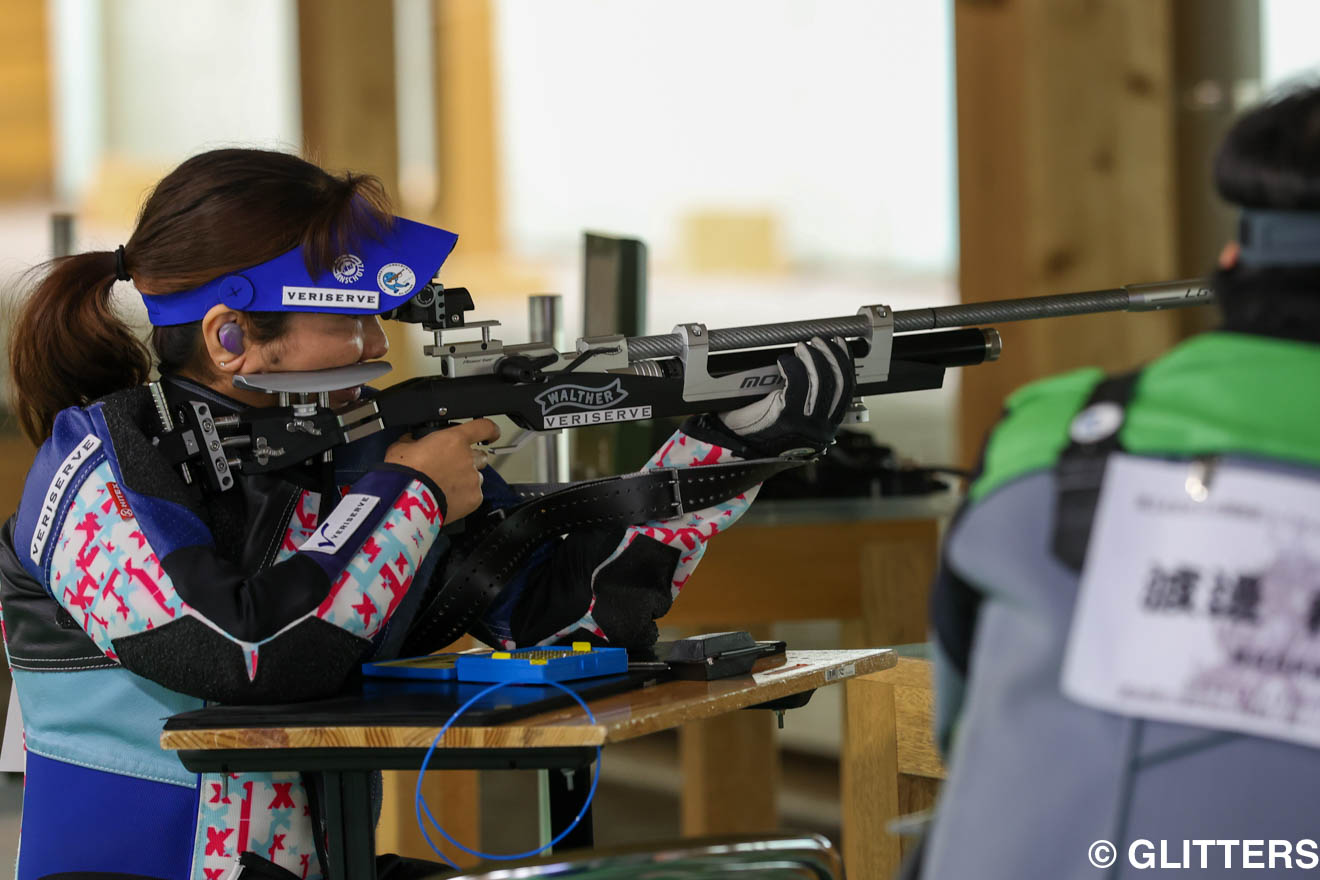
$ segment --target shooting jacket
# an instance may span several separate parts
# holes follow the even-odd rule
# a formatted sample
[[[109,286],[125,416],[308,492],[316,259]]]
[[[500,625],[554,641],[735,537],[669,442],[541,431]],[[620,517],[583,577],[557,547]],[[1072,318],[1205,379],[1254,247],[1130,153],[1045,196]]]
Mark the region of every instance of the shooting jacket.
[[[919,866],[909,874],[927,880],[1141,877],[1126,861],[1134,840],[1167,841],[1175,861],[1182,858],[1182,840],[1313,840],[1315,795],[1320,789],[1320,751],[1281,740],[1127,716],[1085,706],[1064,694],[1059,683],[1078,594],[1079,573],[1059,558],[1054,542],[1060,498],[1059,463],[1073,422],[1104,375],[1091,368],[1034,383],[1015,393],[986,447],[982,472],[947,537],[933,600],[938,737],[950,769]],[[1118,437],[1127,454],[1176,460],[1213,455],[1302,481],[1320,481],[1320,344],[1228,331],[1195,336],[1146,367],[1135,384]],[[1087,858],[1095,841],[1109,841],[1119,855],[1112,871],[1098,871]],[[1194,850],[1198,877],[1237,877],[1241,867],[1225,868],[1217,850],[1204,871]],[[1305,628],[1304,608],[1289,625]],[[1312,620],[1310,638],[1320,638]]]
[[[447,503],[441,491],[421,472],[381,463],[387,439],[360,441],[336,456],[341,499],[325,521],[318,522],[319,495],[278,474],[238,476],[235,490],[212,496],[195,491],[152,448],[157,416],[146,388],[133,388],[60,413],[27,478],[19,510],[0,532],[0,574],[6,647],[25,723],[27,762],[18,880],[62,872],[120,872],[174,880],[221,880],[243,852],[253,852],[305,879],[320,877],[307,794],[298,773],[192,774],[158,744],[163,718],[213,702],[284,702],[328,696],[366,659],[395,656],[430,584],[462,550],[464,538],[441,534]],[[506,647],[585,633],[620,645],[655,640],[655,626],[701,557],[708,540],[742,515],[756,490],[727,503],[672,521],[578,533],[540,547],[486,613],[483,623]],[[697,466],[733,459],[733,452],[678,432],[647,467]],[[172,377],[165,383],[171,399],[204,399],[218,416],[241,408],[234,400]],[[486,470],[483,507],[469,518],[474,525],[518,498],[493,470]]]

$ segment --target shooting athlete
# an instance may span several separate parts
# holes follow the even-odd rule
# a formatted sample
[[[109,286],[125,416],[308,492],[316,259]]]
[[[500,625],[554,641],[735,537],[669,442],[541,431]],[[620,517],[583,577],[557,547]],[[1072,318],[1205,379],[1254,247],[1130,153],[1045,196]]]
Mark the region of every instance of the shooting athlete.
[[[947,538],[934,598],[938,732],[950,770],[920,864],[907,875],[928,880],[1133,877],[1163,866],[1199,877],[1240,877],[1257,866],[1273,877],[1318,867],[1314,797],[1320,789],[1320,468],[1320,90],[1311,87],[1255,109],[1237,123],[1220,149],[1215,172],[1220,195],[1242,208],[1241,242],[1225,249],[1213,286],[1225,313],[1221,329],[1188,340],[1136,373],[1111,379],[1090,368],[1038,382],[1015,393],[985,449],[982,472]]]
[[[449,232],[391,217],[378,183],[365,176],[334,177],[294,156],[249,150],[220,150],[190,158],[158,184],[124,247],[60,259],[27,301],[9,344],[19,420],[40,448],[17,511],[0,536],[6,642],[26,726],[27,770],[18,880],[75,871],[214,880],[228,873],[240,853],[253,853],[306,879],[321,876],[307,791],[296,774],[195,775],[158,746],[160,719],[210,702],[249,703],[302,700],[333,694],[362,660],[438,650],[443,632],[426,628],[435,590],[460,555],[440,528],[464,518],[475,535],[519,499],[472,445],[497,439],[495,424],[481,418],[414,438],[383,431],[337,450],[330,475],[322,468],[249,473],[226,464],[230,446],[213,429],[239,411],[274,404],[273,397],[234,385],[234,378],[341,368],[383,357],[388,346],[377,315],[404,303],[432,278],[456,241]],[[756,494],[747,490],[703,509],[680,511],[635,524],[576,529],[535,549],[475,621],[486,639],[511,647],[582,635],[620,645],[646,644],[713,536],[736,521]],[[646,466],[683,469],[827,446],[852,397],[853,364],[835,340],[815,340],[782,361],[786,385],[739,412],[693,418]],[[151,353],[112,312],[114,281],[132,280],[146,302],[162,381],[148,388]],[[196,418],[190,452],[211,457],[212,472],[177,467],[158,444],[180,412]],[[329,404],[348,407],[373,392],[352,386],[330,394]]]

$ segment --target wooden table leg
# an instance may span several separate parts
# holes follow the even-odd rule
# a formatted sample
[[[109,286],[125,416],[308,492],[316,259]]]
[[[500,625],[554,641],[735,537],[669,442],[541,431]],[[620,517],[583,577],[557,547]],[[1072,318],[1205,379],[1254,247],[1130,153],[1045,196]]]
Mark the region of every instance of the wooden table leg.
[[[684,836],[770,831],[778,827],[777,795],[779,786],[780,768],[773,713],[766,711],[737,711],[711,719],[689,723],[680,728],[680,760],[683,783],[681,805],[681,828]]]
[[[477,771],[462,770],[428,771],[423,787],[423,794],[432,813],[451,836],[473,849],[480,849],[480,795]],[[435,855],[419,831],[415,817],[414,800],[417,773],[412,771],[388,771],[383,773],[382,815],[377,828],[376,845],[378,853],[394,853],[411,858],[435,860]],[[428,827],[428,833],[448,859],[461,866],[473,866],[480,860],[453,847]]]
[[[845,708],[844,741],[840,765],[842,797],[842,828],[844,861],[848,876],[862,878],[887,878],[895,873],[901,862],[899,838],[886,832],[885,823],[899,814],[898,759],[893,685],[862,676],[845,682]]]
[[[900,773],[898,780],[899,816],[908,816],[929,812],[935,808],[941,785],[940,779]],[[901,855],[905,860],[911,851],[919,845],[921,837],[916,835],[909,835],[899,838]]]

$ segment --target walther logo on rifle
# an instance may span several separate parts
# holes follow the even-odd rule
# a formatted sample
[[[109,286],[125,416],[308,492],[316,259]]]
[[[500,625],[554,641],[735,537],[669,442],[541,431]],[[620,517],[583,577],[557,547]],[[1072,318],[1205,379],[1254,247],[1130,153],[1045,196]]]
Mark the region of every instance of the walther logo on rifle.
[[[561,409],[588,410],[600,410],[613,407],[624,400],[629,394],[621,388],[621,381],[617,378],[610,384],[603,387],[594,387],[570,384],[558,385],[537,395],[534,400],[541,406],[543,416]]]
[[[615,422],[630,421],[651,418],[651,406],[617,407],[629,394],[621,388],[620,380],[616,379],[605,387],[594,387],[577,385],[559,385],[536,396],[535,400],[540,405],[547,429],[574,427]],[[562,408],[576,411],[560,415],[551,415]]]

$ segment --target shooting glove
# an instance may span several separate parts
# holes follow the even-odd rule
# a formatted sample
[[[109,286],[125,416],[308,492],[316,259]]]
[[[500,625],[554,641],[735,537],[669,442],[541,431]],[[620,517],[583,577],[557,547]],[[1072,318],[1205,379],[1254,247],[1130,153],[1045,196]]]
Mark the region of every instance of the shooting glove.
[[[653,645],[658,635],[655,621],[667,612],[702,557],[710,539],[734,524],[756,497],[755,488],[722,504],[629,528],[581,530],[544,549],[487,613],[485,624],[508,647],[584,639],[622,646]],[[819,452],[829,445],[853,396],[855,380],[854,364],[843,341],[815,339],[779,359],[784,386],[766,397],[732,412],[689,418],[643,469],[700,467],[731,460],[770,457],[797,450]]]
[[[798,343],[793,352],[781,355],[777,364],[785,383],[777,391],[753,403],[726,413],[693,417],[684,427],[685,433],[724,446],[743,458],[772,457],[796,452],[819,453],[831,444],[854,393],[856,371],[845,341],[837,337],[827,340],[815,336],[809,343]]]

